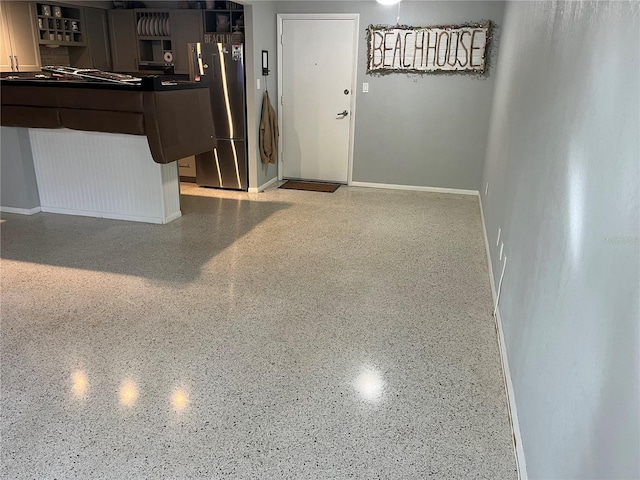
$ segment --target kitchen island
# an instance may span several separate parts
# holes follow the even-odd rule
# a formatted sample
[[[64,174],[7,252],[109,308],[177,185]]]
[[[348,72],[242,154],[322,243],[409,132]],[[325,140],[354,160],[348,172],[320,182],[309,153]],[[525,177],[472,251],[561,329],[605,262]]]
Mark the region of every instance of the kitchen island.
[[[2,195],[2,211],[32,213],[39,211],[159,223],[167,223],[180,216],[179,179],[177,165],[178,159],[212,150],[216,145],[208,91],[205,84],[189,82],[162,83],[157,77],[150,77],[136,85],[45,79],[1,79],[2,168],[3,186],[12,184],[10,190],[22,188],[19,182],[28,180],[29,175],[18,175],[14,172],[34,171],[39,206],[9,205],[13,200]],[[18,137],[19,148],[9,148],[3,140]]]

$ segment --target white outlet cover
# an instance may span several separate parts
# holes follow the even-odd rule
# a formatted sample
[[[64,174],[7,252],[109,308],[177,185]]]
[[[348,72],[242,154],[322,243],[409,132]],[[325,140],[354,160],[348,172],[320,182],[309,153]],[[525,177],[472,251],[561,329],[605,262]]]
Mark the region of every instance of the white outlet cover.
[[[261,82],[259,78],[257,79],[256,80],[256,86],[257,90],[260,90],[261,88]]]
[[[363,90],[362,88],[363,93],[368,93],[369,89],[369,84],[367,83],[363,83]]]

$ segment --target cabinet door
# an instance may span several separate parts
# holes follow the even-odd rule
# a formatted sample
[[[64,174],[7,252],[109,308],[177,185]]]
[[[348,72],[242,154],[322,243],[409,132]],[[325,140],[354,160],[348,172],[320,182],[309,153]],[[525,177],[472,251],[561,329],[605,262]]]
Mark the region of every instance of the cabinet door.
[[[91,67],[101,70],[107,71],[111,71],[111,57],[109,49],[109,42],[106,11],[98,8],[88,7],[84,9],[85,27],[89,50]]]
[[[1,2],[0,5],[0,72],[10,72],[14,71],[12,68],[12,54],[13,56],[12,48],[10,44],[6,8],[8,2]]]
[[[17,57],[16,64],[16,69],[22,72],[40,71],[40,53],[37,35],[36,14],[31,3],[23,2],[3,2],[5,9],[5,14],[8,20],[14,59]]]
[[[196,177],[195,156],[191,156],[178,160],[179,174],[180,176],[189,177]]]
[[[138,61],[137,40],[135,26],[135,14],[133,10],[116,10],[108,10],[109,22],[109,31],[111,50],[113,69],[116,72],[137,72],[139,67]]]
[[[174,70],[176,74],[189,74],[189,62],[188,43],[203,42],[203,21],[202,10],[170,10],[171,35],[172,47],[175,65]]]

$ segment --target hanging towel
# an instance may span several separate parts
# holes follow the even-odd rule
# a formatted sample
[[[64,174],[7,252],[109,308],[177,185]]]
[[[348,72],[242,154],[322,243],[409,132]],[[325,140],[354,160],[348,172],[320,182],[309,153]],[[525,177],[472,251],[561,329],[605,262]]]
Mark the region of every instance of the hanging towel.
[[[276,113],[270,101],[268,92],[265,91],[262,108],[259,137],[259,146],[262,163],[269,163],[276,164],[278,153],[278,143],[279,135],[277,118]]]

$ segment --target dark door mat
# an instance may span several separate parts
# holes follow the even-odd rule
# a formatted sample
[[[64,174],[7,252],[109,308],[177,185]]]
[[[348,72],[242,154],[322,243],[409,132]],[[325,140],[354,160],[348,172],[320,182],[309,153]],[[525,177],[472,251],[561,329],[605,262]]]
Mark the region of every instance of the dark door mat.
[[[279,188],[321,192],[332,193],[336,191],[341,185],[336,183],[324,183],[316,182],[298,181],[288,180],[288,181],[277,188]]]

